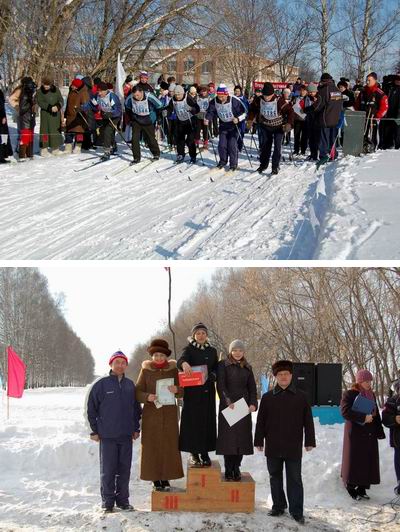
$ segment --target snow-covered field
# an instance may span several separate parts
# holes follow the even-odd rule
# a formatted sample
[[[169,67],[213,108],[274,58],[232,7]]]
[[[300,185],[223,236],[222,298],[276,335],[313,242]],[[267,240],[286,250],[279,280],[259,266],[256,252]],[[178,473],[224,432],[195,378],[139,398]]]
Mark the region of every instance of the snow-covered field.
[[[372,518],[378,522],[368,524],[363,520],[393,498],[394,473],[392,464],[393,450],[389,448],[388,440],[380,442],[382,484],[371,489],[371,501],[354,502],[345,492],[339,477],[343,425],[323,426],[316,422],[317,448],[303,457],[306,527],[299,526],[290,517],[272,518],[267,515],[271,502],[265,459],[261,452],[245,458],[242,469],[251,473],[256,481],[256,510],[254,514],[151,513],[150,508],[151,484],[139,480],[139,464],[140,442],[134,442],[134,454],[130,487],[132,503],[137,511],[131,513],[119,512],[105,516],[100,511],[98,447],[96,443],[90,441],[83,417],[84,388],[60,388],[25,391],[23,398],[10,400],[10,420],[7,422],[4,397],[0,414],[0,531],[61,531],[80,530],[89,532],[105,530],[112,531],[216,531],[247,532],[273,530],[282,532],[302,530],[319,531],[398,531],[400,526],[400,512],[396,521],[384,525],[396,516],[392,510],[386,506],[382,513]]]
[[[233,175],[216,174],[214,183],[210,181],[210,167],[216,164],[212,149],[204,154],[205,168],[200,165],[187,169],[172,165],[174,154],[164,154],[161,160],[136,173],[132,167],[119,174],[113,175],[129,164],[132,155],[124,144],[119,145],[120,157],[82,172],[75,172],[94,161],[93,153],[46,158],[35,156],[34,161],[21,164],[3,165],[0,169],[0,259],[308,259],[370,258],[389,259],[400,258],[398,233],[400,186],[398,180],[400,152],[394,150],[361,158],[344,158],[317,171],[315,165],[302,159],[293,164],[288,161],[288,146],[283,147],[287,163],[282,163],[280,174],[269,179],[254,172],[258,165],[256,150],[248,134],[246,141],[251,157],[252,169],[244,151],[239,158],[240,170]],[[10,118],[11,132],[15,141],[16,130]],[[143,158],[150,154],[144,148]]]

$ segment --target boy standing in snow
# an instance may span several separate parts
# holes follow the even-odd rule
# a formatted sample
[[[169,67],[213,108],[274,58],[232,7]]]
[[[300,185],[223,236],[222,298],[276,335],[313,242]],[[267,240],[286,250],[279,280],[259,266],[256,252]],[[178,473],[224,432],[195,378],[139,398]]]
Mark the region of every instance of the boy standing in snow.
[[[219,119],[219,138],[218,149],[220,161],[216,168],[224,168],[227,163],[229,157],[230,170],[235,171],[238,166],[238,140],[240,137],[240,131],[237,125],[246,119],[246,108],[240,99],[234,96],[230,96],[226,85],[220,84],[217,90],[217,97],[211,101],[204,120],[206,126],[217,116]]]
[[[316,445],[313,419],[311,409],[304,392],[295,388],[292,382],[293,368],[292,362],[285,360],[279,360],[272,365],[272,371],[277,383],[274,389],[264,394],[260,403],[256,426],[254,445],[259,451],[263,451],[265,442],[265,454],[270,477],[271,493],[273,504],[270,516],[281,516],[287,507],[287,503],[283,487],[283,466],[285,464],[287,484],[287,494],[289,502],[289,512],[296,521],[301,524],[305,523],[303,515],[303,501],[304,497],[301,473],[303,433],[305,450],[310,452]]]
[[[132,380],[124,376],[128,360],[124,353],[117,351],[110,357],[109,364],[111,368],[109,375],[94,382],[89,392],[87,404],[87,417],[91,430],[90,439],[100,443],[100,469],[102,508],[108,513],[112,512],[115,505],[123,510],[134,510],[129,503],[129,484],[132,456],[132,440],[139,438],[140,430],[141,407],[135,398],[135,386]]]

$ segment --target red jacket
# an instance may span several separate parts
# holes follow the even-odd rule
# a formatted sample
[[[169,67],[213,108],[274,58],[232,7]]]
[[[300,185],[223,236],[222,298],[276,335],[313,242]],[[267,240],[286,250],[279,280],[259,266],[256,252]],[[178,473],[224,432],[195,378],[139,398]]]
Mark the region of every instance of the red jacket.
[[[356,110],[360,110],[368,112],[369,105],[372,105],[372,116],[379,119],[384,117],[386,115],[388,108],[388,98],[386,94],[376,84],[372,87],[365,86],[358,96],[354,106]]]

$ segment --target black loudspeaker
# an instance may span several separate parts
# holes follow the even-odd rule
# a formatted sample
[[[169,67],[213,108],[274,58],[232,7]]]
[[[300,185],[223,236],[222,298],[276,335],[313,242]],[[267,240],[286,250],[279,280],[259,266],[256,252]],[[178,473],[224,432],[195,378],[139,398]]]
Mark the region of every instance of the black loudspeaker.
[[[321,406],[336,406],[340,405],[342,394],[342,364],[338,363],[321,363],[316,365],[316,405]]]
[[[293,378],[292,380],[296,387],[297,388],[305,392],[310,405],[313,406],[315,403],[315,363],[293,363]]]

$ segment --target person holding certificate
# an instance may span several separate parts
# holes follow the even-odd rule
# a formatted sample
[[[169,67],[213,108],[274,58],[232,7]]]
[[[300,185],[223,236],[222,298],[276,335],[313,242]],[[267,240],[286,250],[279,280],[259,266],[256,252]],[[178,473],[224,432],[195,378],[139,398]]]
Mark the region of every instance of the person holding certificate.
[[[343,481],[350,496],[355,500],[370,499],[365,490],[370,489],[370,484],[380,484],[380,476],[378,439],[384,439],[385,436],[379,411],[371,384],[373,379],[372,375],[367,369],[357,371],[356,381],[352,388],[344,393],[341,403],[341,412],[346,421],[344,431],[342,463],[341,474]],[[355,402],[360,402],[359,400],[368,399],[362,403],[374,402],[373,412],[363,412],[359,409],[354,408]]]
[[[233,340],[229,347],[229,354],[227,358],[219,362],[217,373],[217,389],[220,400],[216,454],[224,455],[225,469],[225,479],[229,481],[241,481],[240,467],[243,455],[250,455],[254,453],[253,446],[251,413],[257,411],[257,390],[252,368],[245,358],[245,346],[241,340]],[[231,426],[225,417],[223,411],[227,408],[234,409],[238,406],[236,402],[243,398],[247,405],[247,414]]]
[[[144,404],[142,418],[142,444],[140,479],[153,481],[153,489],[157,491],[168,491],[170,487],[169,480],[181,478],[184,476],[180,452],[178,446],[179,437],[178,416],[178,409],[175,398],[179,394],[177,365],[175,360],[167,360],[171,353],[167,342],[162,339],[154,339],[147,350],[151,356],[151,360],[144,360],[136,385],[136,400]]]
[[[216,449],[216,417],[215,384],[218,361],[217,350],[209,344],[207,327],[202,323],[198,323],[192,329],[192,336],[188,338],[189,342],[177,363],[178,368],[188,375],[192,374],[192,366],[207,366],[207,379],[203,385],[184,387],[183,405],[180,431],[179,446],[180,450],[192,453],[189,462],[192,467],[208,467],[212,465],[208,452]]]

